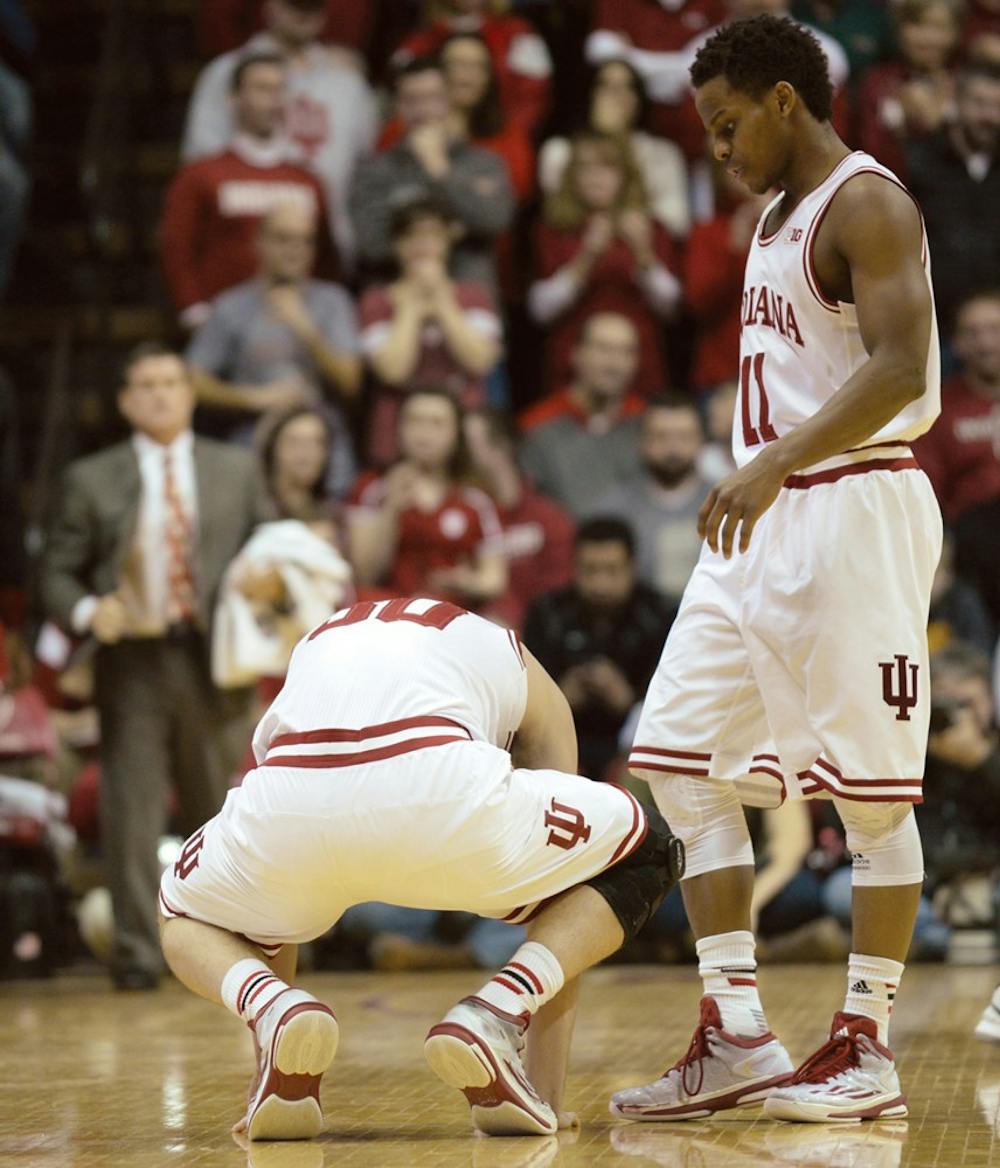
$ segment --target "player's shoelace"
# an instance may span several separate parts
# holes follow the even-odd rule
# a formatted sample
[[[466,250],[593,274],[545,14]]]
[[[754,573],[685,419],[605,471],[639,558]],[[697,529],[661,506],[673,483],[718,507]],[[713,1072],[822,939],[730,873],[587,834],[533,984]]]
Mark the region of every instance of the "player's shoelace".
[[[708,1039],[706,1022],[702,1018],[695,1030],[687,1051],[674,1065],[666,1070],[662,1077],[666,1078],[674,1070],[680,1072],[682,1088],[689,1097],[695,1096],[702,1088],[704,1077],[704,1060],[713,1056]],[[688,1074],[693,1065],[697,1065],[697,1079],[693,1089],[688,1080]]]
[[[801,1065],[794,1073],[789,1085],[821,1083],[858,1065],[857,1038],[849,1035],[840,1035],[832,1038]]]

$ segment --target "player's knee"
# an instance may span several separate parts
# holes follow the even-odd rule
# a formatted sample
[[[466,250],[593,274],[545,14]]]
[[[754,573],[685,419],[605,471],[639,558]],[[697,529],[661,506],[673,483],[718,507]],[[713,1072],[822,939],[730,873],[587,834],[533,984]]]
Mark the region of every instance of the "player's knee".
[[[672,832],[656,808],[646,808],[648,828],[642,843],[625,859],[586,882],[604,898],[621,925],[625,941],[632,939],[648,921],[669,891],[684,874],[684,845]]]
[[[691,878],[708,872],[731,867],[754,865],[753,849],[742,806],[736,788],[732,782],[672,774],[657,777],[649,783],[658,807],[675,835],[683,842],[686,853],[686,877]]]
[[[913,807],[908,803],[867,803],[837,799],[836,805],[845,828],[847,846],[852,855],[852,883],[861,886],[889,886],[921,883],[923,879],[923,853]]]

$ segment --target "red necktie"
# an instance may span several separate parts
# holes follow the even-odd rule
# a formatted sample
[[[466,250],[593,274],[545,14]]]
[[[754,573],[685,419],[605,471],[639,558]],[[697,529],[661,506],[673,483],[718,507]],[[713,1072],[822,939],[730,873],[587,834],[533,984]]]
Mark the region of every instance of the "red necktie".
[[[166,507],[166,541],[168,580],[166,613],[168,625],[190,620],[195,613],[196,603],[191,558],[191,524],[182,504],[175,478],[171,453],[168,448],[164,453],[164,487]]]

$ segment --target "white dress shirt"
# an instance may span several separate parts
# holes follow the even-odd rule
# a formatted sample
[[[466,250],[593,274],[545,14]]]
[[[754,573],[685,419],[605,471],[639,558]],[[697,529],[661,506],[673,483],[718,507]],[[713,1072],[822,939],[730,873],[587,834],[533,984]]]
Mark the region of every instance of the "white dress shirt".
[[[193,552],[197,536],[197,493],[194,459],[194,435],[187,429],[166,447],[142,433],[133,433],[132,442],[139,466],[141,490],[133,547],[141,572],[141,598],[142,624],[150,627],[133,630],[141,635],[162,631],[167,623],[168,558],[166,528],[168,515],[165,488],[164,452],[169,451],[172,460],[174,478],[182,506],[191,523],[191,547]],[[98,601],[97,597],[89,596],[77,601],[70,620],[76,633],[84,633],[88,630]]]

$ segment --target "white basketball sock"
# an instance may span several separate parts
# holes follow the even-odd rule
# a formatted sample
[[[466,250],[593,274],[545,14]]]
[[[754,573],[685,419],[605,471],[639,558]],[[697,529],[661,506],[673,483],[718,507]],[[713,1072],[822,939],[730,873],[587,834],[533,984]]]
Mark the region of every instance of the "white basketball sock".
[[[244,959],[233,965],[224,977],[220,991],[223,1003],[230,1011],[242,1018],[249,1024],[253,1024],[259,1016],[282,993],[290,988],[281,978],[277,977],[267,965],[257,959]]]
[[[878,1030],[878,1041],[887,1047],[888,1041],[889,1021],[898,984],[905,968],[905,964],[883,957],[851,953],[849,958],[847,991],[844,1008],[845,1013],[864,1016],[875,1020]]]
[[[491,1007],[494,1011],[511,1019],[525,1020],[560,991],[564,983],[564,974],[559,961],[549,949],[540,943],[530,941],[521,945],[502,970],[475,994],[475,998]]]
[[[748,931],[735,931],[703,938],[697,942],[696,949],[699,960],[699,973],[703,981],[705,995],[713,997],[719,1007],[723,1029],[729,1033],[744,1037],[757,1037],[766,1033],[769,1029],[757,989],[754,935]]]

